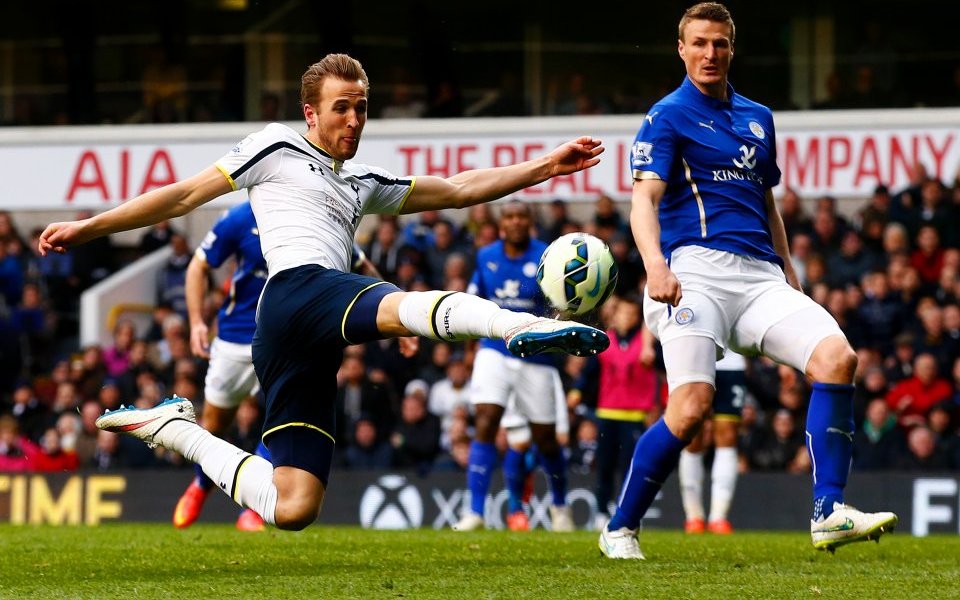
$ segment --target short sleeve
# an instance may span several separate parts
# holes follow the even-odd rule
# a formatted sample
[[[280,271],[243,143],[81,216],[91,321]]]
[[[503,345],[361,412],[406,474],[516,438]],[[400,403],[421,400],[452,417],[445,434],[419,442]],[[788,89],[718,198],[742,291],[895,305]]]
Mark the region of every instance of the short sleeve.
[[[675,155],[676,141],[675,129],[668,118],[665,107],[656,104],[645,116],[642,124],[637,134],[629,157],[633,179],[657,179],[668,181]]]
[[[269,179],[278,171],[282,155],[282,151],[285,146],[282,127],[277,124],[271,124],[263,129],[248,136],[231,149],[228,153],[216,161],[215,165],[226,177],[234,190],[248,188]]]
[[[399,214],[405,202],[415,185],[416,177],[400,178],[381,168],[367,166],[368,172],[358,178],[369,180],[373,183],[373,192],[367,200],[363,210],[364,214]]]
[[[767,163],[768,165],[767,171],[764,175],[764,187],[769,189],[778,186],[781,180],[781,171],[778,165],[777,154],[777,149],[775,129],[775,125],[771,114],[770,113],[768,130],[770,131],[769,149],[770,159]]]

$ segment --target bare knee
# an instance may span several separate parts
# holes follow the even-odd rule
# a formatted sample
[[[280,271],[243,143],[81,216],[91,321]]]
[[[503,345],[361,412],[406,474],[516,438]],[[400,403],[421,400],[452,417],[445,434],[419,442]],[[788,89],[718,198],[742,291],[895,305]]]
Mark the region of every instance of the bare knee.
[[[665,416],[665,422],[672,433],[682,440],[691,441],[700,431],[706,416],[711,408],[714,394],[714,387],[707,383],[697,382],[682,385],[671,393]]]
[[[315,522],[320,513],[325,491],[325,487],[318,477],[304,470],[282,466],[275,469],[274,476],[274,482],[277,488],[277,503],[275,513],[275,525],[281,530],[300,531]]]
[[[806,374],[815,381],[823,383],[840,384],[849,384],[853,382],[858,362],[858,357],[846,339],[841,336],[832,336],[825,339],[818,344],[807,365]]]
[[[495,441],[496,436],[504,410],[502,406],[486,403],[480,403],[475,406],[475,439],[480,442],[491,443]]]

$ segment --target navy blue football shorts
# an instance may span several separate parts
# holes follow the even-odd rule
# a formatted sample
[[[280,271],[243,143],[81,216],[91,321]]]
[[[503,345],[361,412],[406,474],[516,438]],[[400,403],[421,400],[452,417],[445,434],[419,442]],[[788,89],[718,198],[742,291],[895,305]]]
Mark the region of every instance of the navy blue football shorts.
[[[713,403],[714,419],[740,421],[746,394],[746,377],[743,370],[717,370],[716,375],[716,391]]]
[[[270,452],[274,466],[291,466],[305,470],[317,476],[326,487],[333,455],[335,424],[336,374],[340,366],[345,346],[383,338],[376,326],[377,309],[384,296],[401,290],[392,284],[373,278],[312,265],[304,265],[279,272],[270,278],[260,299],[256,332],[252,345],[253,363],[266,400],[263,440]]]

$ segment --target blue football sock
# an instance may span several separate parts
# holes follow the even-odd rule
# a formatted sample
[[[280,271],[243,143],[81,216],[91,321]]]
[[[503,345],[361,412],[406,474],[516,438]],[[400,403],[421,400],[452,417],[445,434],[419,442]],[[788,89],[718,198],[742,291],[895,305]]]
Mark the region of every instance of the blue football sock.
[[[677,438],[669,429],[661,418],[641,436],[636,445],[628,474],[618,504],[618,508],[608,526],[608,530],[613,531],[625,527],[634,530],[638,528],[641,519],[655,498],[662,485],[677,465],[682,449],[689,443]]]
[[[550,457],[540,453],[540,462],[547,476],[550,485],[552,497],[552,503],[556,506],[564,506],[566,502],[567,486],[567,462],[562,450],[559,447],[556,456]]]
[[[470,447],[467,481],[468,487],[471,493],[471,511],[483,517],[485,501],[497,460],[497,453],[495,444],[473,441]]]
[[[195,474],[196,472],[195,481],[204,491],[210,491],[215,485],[213,481],[203,471],[199,464],[194,464]]]
[[[814,382],[806,421],[806,441],[812,464],[814,505],[813,518],[815,522],[832,514],[834,502],[843,502],[843,494],[850,468],[852,456],[854,427],[853,414],[853,403],[854,385],[830,384]]]
[[[503,462],[503,471],[508,493],[508,513],[520,512],[523,508],[522,497],[526,478],[528,473],[525,454],[516,450],[511,447],[506,452]]]

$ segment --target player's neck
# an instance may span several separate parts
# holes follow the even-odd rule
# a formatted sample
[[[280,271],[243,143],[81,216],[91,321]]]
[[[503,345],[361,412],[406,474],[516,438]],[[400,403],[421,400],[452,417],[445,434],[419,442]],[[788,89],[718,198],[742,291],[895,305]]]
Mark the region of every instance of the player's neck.
[[[504,242],[504,254],[511,259],[523,256],[529,247],[531,241],[527,240],[527,242],[522,244],[515,244],[505,241]]]
[[[727,80],[710,85],[705,85],[692,80],[692,82],[697,89],[703,94],[720,101],[724,102],[729,101]]]

